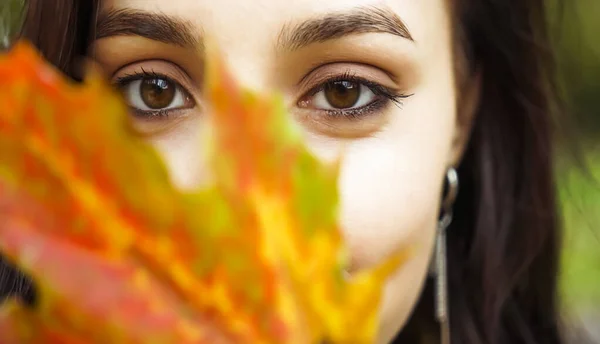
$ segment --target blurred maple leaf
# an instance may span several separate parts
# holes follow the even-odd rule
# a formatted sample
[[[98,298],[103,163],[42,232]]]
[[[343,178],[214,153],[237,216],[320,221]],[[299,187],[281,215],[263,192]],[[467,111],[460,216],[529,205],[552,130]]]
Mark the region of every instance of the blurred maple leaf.
[[[402,252],[372,271],[359,273],[349,281],[343,278],[345,254],[336,220],[337,202],[337,169],[320,164],[304,147],[279,98],[259,96],[238,88],[215,53],[209,54],[207,73],[207,95],[212,106],[210,132],[207,138],[215,180],[214,186],[192,192],[180,192],[171,185],[165,168],[155,151],[132,132],[127,120],[127,108],[117,94],[93,73],[82,86],[69,83],[37,55],[27,43],[19,43],[6,56],[0,56],[0,211],[0,250],[35,280],[38,297],[34,308],[23,307],[16,300],[0,307],[0,343],[321,343],[371,343],[376,335],[378,304],[381,285],[406,252]]]

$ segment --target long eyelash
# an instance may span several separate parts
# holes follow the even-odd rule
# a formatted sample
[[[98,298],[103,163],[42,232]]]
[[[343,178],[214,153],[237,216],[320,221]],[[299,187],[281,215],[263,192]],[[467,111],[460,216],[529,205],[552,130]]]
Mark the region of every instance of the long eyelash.
[[[349,81],[365,85],[375,94],[379,96],[382,96],[388,99],[398,106],[402,106],[403,99],[409,98],[413,94],[405,94],[400,91],[392,89],[358,76],[356,74],[349,72],[345,72],[345,73],[332,79],[327,81],[327,83],[331,82],[344,81]]]
[[[164,110],[146,111],[142,111],[135,109],[131,109],[131,110],[135,116],[144,119],[150,119],[148,120],[157,119],[163,119],[171,116],[171,111]]]
[[[153,70],[148,71],[141,67],[141,71],[138,71],[118,77],[114,83],[118,86],[122,87],[131,82],[134,81],[145,78],[158,78],[163,79],[172,83],[176,85],[180,84],[174,80],[170,77],[164,74],[157,73]]]

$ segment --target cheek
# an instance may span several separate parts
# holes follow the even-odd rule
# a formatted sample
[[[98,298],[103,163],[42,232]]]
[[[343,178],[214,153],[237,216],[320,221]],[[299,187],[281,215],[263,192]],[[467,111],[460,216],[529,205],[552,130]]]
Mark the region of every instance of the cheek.
[[[433,92],[437,86],[424,90],[400,110],[396,110],[388,127],[375,137],[353,142],[345,151],[340,182],[341,202],[341,217],[344,234],[350,249],[354,270],[368,268],[380,263],[393,252],[410,247],[415,254],[387,282],[381,310],[380,334],[386,343],[406,321],[417,301],[424,281],[433,247],[443,180],[447,165],[454,130],[454,101],[450,93]],[[438,94],[435,104],[427,100],[432,98],[431,94]]]
[[[373,266],[381,262],[394,251],[409,247],[414,250],[414,255],[387,281],[381,311],[380,333],[385,343],[406,320],[418,298],[426,272],[433,244],[439,199],[440,181],[440,172],[443,168],[438,161],[442,160],[432,147],[426,143],[405,145],[378,139],[368,142],[364,142],[347,154],[343,164],[341,183],[341,194],[342,224],[352,259],[352,269],[362,269]]]
[[[435,215],[434,208],[436,202],[437,178],[437,171],[428,168],[418,161],[418,157],[410,158],[417,152],[407,152],[400,148],[375,140],[371,144],[364,142],[347,155],[344,161],[340,183],[341,196],[342,222],[347,240],[353,252],[354,268],[364,268],[380,262],[387,255],[405,245],[420,242],[424,233],[421,229],[427,226]]]
[[[346,150],[342,163],[340,184],[341,200],[341,219],[347,241],[353,253],[353,268],[361,269],[378,263],[394,251],[409,246],[423,250],[428,250],[437,219],[441,188],[453,131],[453,116],[440,101],[434,108],[417,98],[400,110],[395,110],[392,121],[385,130],[374,137],[353,142]],[[425,104],[420,109],[418,104]]]

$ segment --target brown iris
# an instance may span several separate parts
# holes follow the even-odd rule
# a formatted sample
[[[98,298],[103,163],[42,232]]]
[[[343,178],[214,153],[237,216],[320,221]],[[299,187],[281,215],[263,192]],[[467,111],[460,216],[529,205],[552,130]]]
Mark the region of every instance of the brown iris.
[[[145,105],[152,109],[163,109],[169,106],[174,100],[176,93],[176,85],[166,79],[156,78],[151,79],[143,79],[140,86],[140,95]]]
[[[360,84],[356,82],[348,81],[334,81],[326,84],[324,90],[324,94],[329,104],[333,107],[339,109],[343,109],[352,108],[358,102],[360,95]]]

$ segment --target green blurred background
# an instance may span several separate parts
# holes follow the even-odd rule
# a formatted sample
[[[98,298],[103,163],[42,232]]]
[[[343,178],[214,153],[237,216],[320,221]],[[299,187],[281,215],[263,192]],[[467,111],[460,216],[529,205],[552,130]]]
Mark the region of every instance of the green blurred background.
[[[559,183],[560,199],[565,227],[564,247],[562,265],[561,285],[565,318],[583,327],[600,344],[600,37],[600,0],[565,0],[559,15],[550,12],[552,22],[557,24],[554,34],[558,49],[561,81],[568,107],[567,118],[569,125],[565,128],[571,135],[560,140],[560,146],[558,150],[556,171]],[[7,32],[13,31],[19,24],[15,21],[22,0],[0,0],[0,46],[4,44],[3,39]],[[582,344],[584,339],[574,339],[573,343]]]
[[[596,343],[600,343],[600,37],[600,0],[569,0],[565,2],[560,15],[551,17],[557,22],[556,42],[559,49],[560,74],[566,102],[568,106],[567,117],[571,136],[562,141],[558,151],[556,171],[559,183],[559,190],[565,228],[562,277],[561,282],[565,311],[565,316],[569,316],[574,322],[581,321]],[[580,157],[571,150],[575,148]]]

